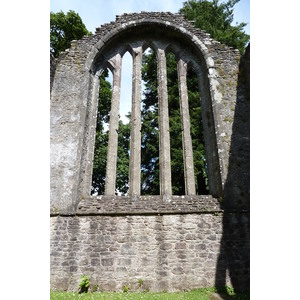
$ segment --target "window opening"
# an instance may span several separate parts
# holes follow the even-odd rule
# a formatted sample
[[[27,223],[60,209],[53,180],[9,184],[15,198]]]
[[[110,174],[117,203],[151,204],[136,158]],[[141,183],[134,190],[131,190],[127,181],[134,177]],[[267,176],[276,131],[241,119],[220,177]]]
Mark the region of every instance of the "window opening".
[[[132,87],[132,58],[131,54],[127,51],[124,55],[122,59],[121,83],[120,100],[119,124],[118,135],[118,147],[117,158],[116,181],[116,188],[115,195],[127,195],[129,188],[129,170],[130,148],[130,127],[131,109]]]
[[[100,83],[98,104],[97,119],[96,131],[94,152],[93,169],[91,195],[103,195],[105,188],[106,165],[107,159],[108,133],[110,112],[112,92],[112,80],[113,80],[111,71],[107,67],[102,73],[100,77]]]
[[[171,159],[172,195],[182,195],[195,194],[202,195],[209,194],[207,174],[207,166],[201,112],[201,107],[197,75],[194,69],[189,65],[187,71],[179,71],[182,66],[186,66],[184,62],[176,59],[175,55],[171,50],[166,56],[168,101]],[[149,47],[144,51],[142,59],[142,89],[141,110],[141,195],[160,195],[159,146],[158,88],[157,59],[155,51]],[[131,113],[133,81],[133,60],[130,53],[126,52],[122,59],[121,80],[118,84],[120,89],[120,109],[118,118],[117,143],[118,147],[117,152],[115,183],[115,195],[128,195],[130,186],[129,178],[130,158]],[[99,101],[98,106],[96,134],[91,195],[101,195],[105,194],[107,156],[108,156],[109,127],[113,82],[113,76],[109,69],[105,69],[100,77]],[[189,157],[193,156],[193,164],[194,170],[187,178],[186,171],[187,167],[185,149],[186,142],[183,131],[181,97],[184,92],[183,88],[179,89],[178,72],[186,77],[186,89],[188,96],[188,113],[190,120],[190,133],[192,144]],[[195,183],[189,184],[196,187],[190,194],[188,190],[192,188],[187,186],[188,178],[195,178]]]
[[[194,166],[195,181],[196,189],[196,194],[201,195],[205,195],[209,193],[208,183],[207,168],[207,164],[205,150],[205,144],[203,132],[202,114],[200,97],[198,85],[199,85],[198,77],[196,71],[191,67],[193,66],[188,65],[187,76],[187,84],[189,105],[189,109],[191,129],[191,134],[193,150]]]
[[[142,121],[141,132],[141,195],[160,195],[159,163],[159,141],[158,118],[158,96],[157,85],[158,87],[157,78],[157,60],[155,52],[152,48],[148,47],[143,53],[142,66],[142,104],[141,117]]]
[[[113,74],[107,67],[102,73],[100,77],[100,82],[98,106],[95,144],[94,151],[93,171],[92,182],[91,195],[105,195],[106,174],[108,150],[109,132],[109,127],[112,95],[113,83]],[[127,195],[129,186],[129,158],[130,152],[129,148],[130,140],[130,120],[131,98],[131,93],[132,81],[131,77],[132,69],[132,59],[130,53],[127,51],[122,60],[120,94],[120,98],[119,123],[117,132],[118,136],[117,162],[116,164],[115,195]]]
[[[169,118],[170,138],[171,160],[171,168],[172,190],[172,195],[185,195],[184,163],[183,160],[182,135],[182,127],[179,98],[178,82],[177,63],[175,55],[172,51],[167,54],[167,76],[168,98]]]

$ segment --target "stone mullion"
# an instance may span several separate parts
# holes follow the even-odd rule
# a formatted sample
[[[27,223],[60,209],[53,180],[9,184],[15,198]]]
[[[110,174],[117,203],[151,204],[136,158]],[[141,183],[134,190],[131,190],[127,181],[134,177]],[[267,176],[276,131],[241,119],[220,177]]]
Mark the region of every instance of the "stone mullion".
[[[188,101],[187,80],[187,72],[186,65],[182,59],[179,59],[177,66],[178,76],[178,82],[180,101],[180,108],[182,124],[182,137],[183,153],[184,167],[185,189],[185,195],[195,195],[196,191],[195,190],[195,186],[194,167],[193,156],[192,141],[190,131],[190,124],[189,105]]]
[[[159,115],[159,156],[160,178],[160,194],[163,195],[167,195],[167,196],[172,194],[171,171],[170,141],[169,122],[168,102],[167,83],[166,55],[164,49],[158,49],[157,57],[158,79],[158,93]]]
[[[117,160],[118,142],[119,113],[120,103],[121,74],[121,70],[122,58],[120,54],[116,54],[109,62],[113,67],[113,86],[111,104],[110,118],[109,131],[109,135],[107,155],[106,175],[105,190],[105,195],[115,195],[116,177]]]
[[[142,47],[138,47],[133,49],[133,66],[132,89],[132,100],[131,123],[130,153],[129,183],[129,195],[140,195],[141,175],[141,79],[142,57]]]

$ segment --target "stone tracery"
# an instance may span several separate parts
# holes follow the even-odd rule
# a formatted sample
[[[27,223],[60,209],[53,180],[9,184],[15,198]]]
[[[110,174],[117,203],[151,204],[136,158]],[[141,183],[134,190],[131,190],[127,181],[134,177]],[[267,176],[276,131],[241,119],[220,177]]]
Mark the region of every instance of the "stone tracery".
[[[133,55],[132,94],[131,136],[130,144],[129,195],[140,195],[141,146],[141,113],[140,109],[141,101],[141,68],[143,48],[143,44],[139,42],[134,45],[129,45],[130,51]],[[170,138],[169,131],[168,100],[167,85],[166,60],[166,45],[162,44],[157,48],[158,68],[158,96],[159,106],[160,158],[160,195],[172,195],[171,178]],[[189,110],[187,90],[187,64],[183,58],[178,59],[178,72],[179,86],[180,104],[183,132],[182,130],[186,195],[195,195],[195,186],[193,156],[192,145],[190,130]],[[120,77],[121,61],[120,52],[111,58],[108,63],[113,72],[113,88],[111,110],[110,133],[109,140],[107,166],[105,195],[114,195],[115,188],[116,168],[118,118],[119,108],[120,87],[121,83]]]
[[[227,234],[231,243],[236,243],[238,254],[233,252],[234,264],[239,266],[248,260],[248,239],[240,244],[239,238],[243,233],[246,238],[249,232],[247,212],[234,210],[230,212],[230,216],[222,222],[223,210],[218,199],[222,198],[227,183],[230,198],[242,207],[247,207],[248,197],[239,198],[239,191],[244,191],[247,184],[247,172],[237,173],[234,168],[228,181],[230,145],[237,94],[237,75],[239,56],[237,52],[211,39],[208,34],[194,27],[179,14],[143,12],[139,14],[128,14],[117,16],[116,20],[97,29],[95,35],[73,42],[71,48],[62,54],[51,77],[51,254],[51,288],[76,289],[80,275],[87,271],[106,290],[119,288],[123,280],[128,280],[127,274],[141,274],[149,279],[149,288],[153,290],[175,290],[212,285],[218,277],[217,260],[223,274],[225,261],[230,253],[218,256],[218,251],[225,251]],[[140,196],[140,96],[141,81],[140,74],[142,52],[149,46],[156,52],[158,60],[160,152],[161,172],[160,196]],[[129,197],[114,197],[116,171],[115,167],[120,85],[121,58],[127,50],[133,56],[130,179]],[[90,193],[99,86],[99,77],[106,67],[111,68],[114,78],[110,133],[111,131],[105,197],[91,197]],[[182,119],[186,195],[181,197],[171,194],[170,150],[165,55],[171,49],[177,57],[181,115]],[[191,64],[198,75],[207,161],[210,196],[195,196],[195,185],[193,181],[192,152],[190,139],[186,84],[186,66]],[[185,260],[171,259],[178,256],[178,246],[183,240],[190,246],[185,249]],[[242,284],[247,285],[248,275],[247,271],[237,276]],[[139,240],[145,239],[152,250],[147,252],[148,248],[140,245]],[[141,255],[149,257],[149,265],[143,265],[140,259]],[[159,264],[163,248],[164,252],[166,265]],[[126,272],[120,271],[118,263],[125,260],[129,264],[121,266]],[[172,229],[172,239],[167,242],[166,235]],[[117,283],[110,277],[112,273],[120,279]],[[245,178],[245,183],[238,185],[239,178]],[[225,241],[221,247],[222,228]],[[246,159],[242,155],[238,163]],[[224,282],[230,283],[224,275]],[[237,270],[230,269],[232,275]]]

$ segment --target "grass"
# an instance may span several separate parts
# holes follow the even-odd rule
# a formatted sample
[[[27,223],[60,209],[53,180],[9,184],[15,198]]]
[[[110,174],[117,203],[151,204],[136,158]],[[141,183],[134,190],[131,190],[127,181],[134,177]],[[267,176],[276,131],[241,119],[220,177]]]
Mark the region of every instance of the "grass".
[[[76,299],[85,300],[141,300],[139,299],[148,300],[181,300],[179,299],[188,300],[208,300],[212,299],[208,296],[217,291],[217,288],[204,288],[185,292],[180,292],[172,293],[162,292],[158,293],[152,292],[97,292],[92,293],[90,292],[79,294],[76,292],[68,292],[50,291],[50,300],[78,300]],[[228,299],[241,300],[249,300],[250,298],[249,294],[235,294],[232,289],[222,290],[221,293],[227,295]]]

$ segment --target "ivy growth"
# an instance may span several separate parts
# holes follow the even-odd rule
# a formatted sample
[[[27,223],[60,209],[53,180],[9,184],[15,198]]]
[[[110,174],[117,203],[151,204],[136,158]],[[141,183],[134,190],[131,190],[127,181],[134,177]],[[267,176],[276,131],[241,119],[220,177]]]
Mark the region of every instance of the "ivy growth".
[[[90,280],[86,275],[82,275],[81,277],[81,281],[78,288],[79,288],[79,293],[86,293],[88,290],[90,286]]]

